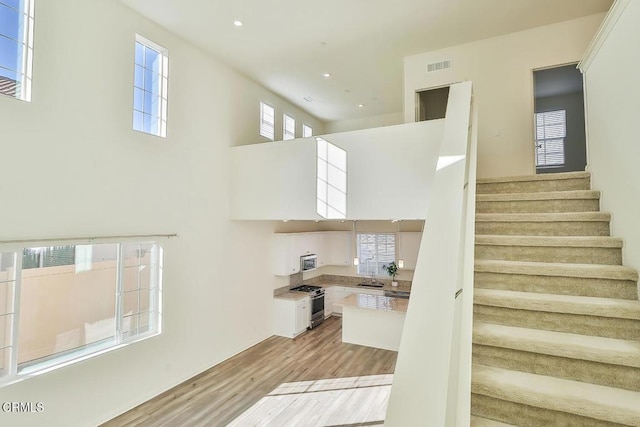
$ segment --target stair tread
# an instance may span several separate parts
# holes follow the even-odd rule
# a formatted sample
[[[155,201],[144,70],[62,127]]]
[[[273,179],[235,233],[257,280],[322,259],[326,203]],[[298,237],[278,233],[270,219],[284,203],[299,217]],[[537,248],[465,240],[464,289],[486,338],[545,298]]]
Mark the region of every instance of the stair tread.
[[[579,221],[610,221],[611,215],[605,212],[564,212],[562,213],[480,213],[476,214],[476,222],[487,221],[529,222],[556,222]]]
[[[529,181],[545,181],[558,180],[573,179],[590,178],[590,172],[566,172],[564,173],[544,174],[516,176],[498,177],[477,179],[477,184],[498,183],[518,182]]]
[[[477,194],[476,199],[477,202],[501,201],[533,201],[556,200],[596,199],[600,199],[600,192],[593,190],[570,190],[566,191],[536,192],[512,193],[499,193]]]
[[[571,413],[586,417],[629,425],[640,425],[640,392],[535,374],[492,367],[477,364],[473,364],[472,371],[472,392],[504,400],[546,409]]]
[[[537,311],[616,318],[640,320],[640,301],[608,298],[541,293],[488,289],[474,289],[474,304],[533,311]]]
[[[640,341],[590,336],[570,333],[500,325],[482,322],[474,322],[473,329],[473,342],[479,344],[563,357],[640,368]]]
[[[523,274],[543,276],[560,276],[586,278],[625,280],[638,281],[638,271],[624,266],[616,265],[586,264],[534,262],[493,260],[475,260],[475,272],[496,272],[512,274]]]
[[[470,426],[473,427],[510,427],[514,425],[508,424],[493,420],[472,415],[470,418]]]
[[[584,247],[607,248],[622,248],[623,244],[622,239],[608,236],[527,236],[505,235],[476,235],[475,242],[477,244],[509,246],[544,246],[567,247]]]

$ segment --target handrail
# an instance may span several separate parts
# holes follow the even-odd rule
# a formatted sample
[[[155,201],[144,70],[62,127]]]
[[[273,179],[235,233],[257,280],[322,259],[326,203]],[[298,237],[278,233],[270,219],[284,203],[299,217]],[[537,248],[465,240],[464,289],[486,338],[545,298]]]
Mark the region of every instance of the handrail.
[[[171,238],[178,237],[178,233],[173,233],[169,234],[147,234],[127,235],[105,236],[95,236],[73,237],[43,238],[20,239],[12,240],[0,240],[0,244],[34,243],[59,242],[66,241],[64,242],[73,241],[86,241],[91,242],[95,240],[133,239],[163,238]]]
[[[471,316],[473,292],[473,282],[476,161],[475,111],[472,107],[472,86],[470,81],[451,85],[438,164],[428,201],[428,209],[408,306],[385,423],[386,427],[440,426],[469,425],[470,418],[471,346]]]

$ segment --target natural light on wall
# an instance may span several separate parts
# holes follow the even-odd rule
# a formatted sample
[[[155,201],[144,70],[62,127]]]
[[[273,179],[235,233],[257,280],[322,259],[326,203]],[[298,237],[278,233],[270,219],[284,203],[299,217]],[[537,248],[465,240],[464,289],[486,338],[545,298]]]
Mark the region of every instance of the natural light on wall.
[[[328,219],[341,219],[346,218],[347,208],[347,155],[346,151],[321,138],[316,138],[317,144],[317,213],[322,217]]]

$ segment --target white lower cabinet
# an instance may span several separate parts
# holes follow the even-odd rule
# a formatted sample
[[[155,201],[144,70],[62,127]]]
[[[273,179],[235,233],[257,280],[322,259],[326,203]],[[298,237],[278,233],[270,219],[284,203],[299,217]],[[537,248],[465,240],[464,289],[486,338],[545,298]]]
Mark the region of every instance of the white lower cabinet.
[[[274,298],[274,316],[273,331],[274,335],[293,338],[305,331],[310,326],[310,318],[311,308],[310,297],[307,297],[297,300]]]

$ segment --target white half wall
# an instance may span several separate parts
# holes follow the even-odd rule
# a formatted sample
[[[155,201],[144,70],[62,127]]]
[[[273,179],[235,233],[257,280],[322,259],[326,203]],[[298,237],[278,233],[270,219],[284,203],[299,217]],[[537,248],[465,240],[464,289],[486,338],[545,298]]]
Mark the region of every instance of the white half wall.
[[[347,120],[327,122],[325,128],[327,133],[334,133],[343,132],[362,129],[379,127],[395,125],[404,123],[404,116],[403,112],[396,112],[398,113],[393,113],[367,117]]]
[[[429,191],[436,165],[444,120],[439,120],[325,135],[321,137],[347,152],[347,219],[367,220],[372,219],[424,219]],[[302,138],[294,140],[244,146],[231,148],[231,216],[235,219],[264,220],[322,220],[316,212],[316,147],[315,138]]]
[[[605,14],[598,14],[586,17],[537,28],[407,57],[404,61],[404,113],[406,122],[415,122],[415,93],[420,90],[442,86],[462,81],[473,81],[474,99],[477,104],[479,117],[478,154],[478,178],[531,174],[535,173],[533,130],[534,98],[532,70],[580,61]],[[452,59],[452,69],[427,73],[427,64]]]
[[[640,227],[637,216],[640,209],[640,180],[638,176],[638,161],[640,157],[638,122],[640,115],[640,83],[637,72],[640,67],[640,59],[638,23],[640,19],[640,1],[618,1],[614,6],[609,17],[583,64],[585,79],[587,115],[588,167],[592,174],[592,189],[601,191],[601,209],[612,213],[611,231],[613,236],[624,238],[623,263],[640,271]]]
[[[267,254],[275,223],[233,222],[229,218],[230,145],[241,142],[246,128],[258,123],[257,101],[270,93],[218,61],[113,0],[77,1],[36,1],[33,101],[29,104],[0,95],[0,138],[4,162],[0,174],[4,208],[0,228],[1,239],[16,239],[160,233],[179,233],[179,237],[165,242],[164,297],[164,334],[0,389],[0,402],[43,402],[43,413],[1,413],[0,424],[15,426],[95,426],[131,408],[271,335],[272,293],[276,279],[271,273]],[[163,139],[132,131],[134,45],[136,32],[169,49],[169,108],[168,137]]]

